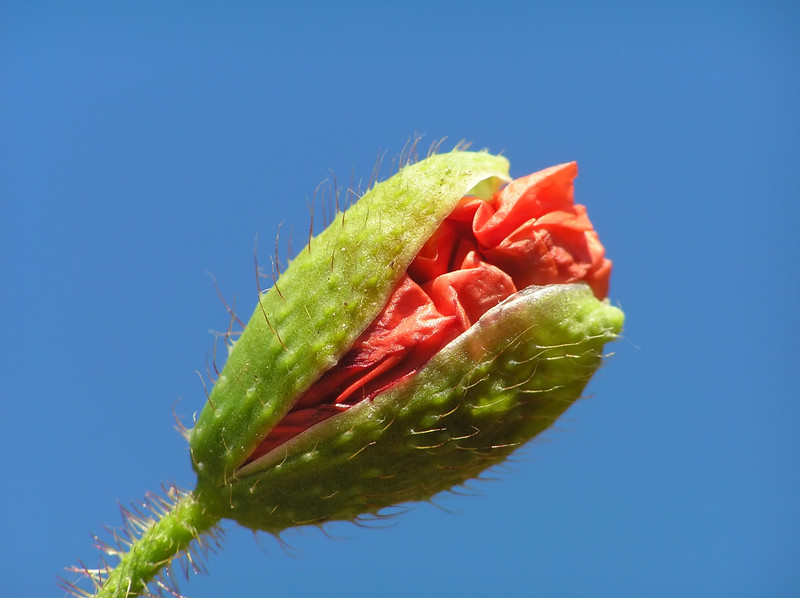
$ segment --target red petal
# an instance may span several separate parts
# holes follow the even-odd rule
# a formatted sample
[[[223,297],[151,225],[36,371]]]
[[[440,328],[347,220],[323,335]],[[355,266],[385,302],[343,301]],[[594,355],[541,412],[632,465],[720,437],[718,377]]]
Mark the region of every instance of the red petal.
[[[401,280],[381,313],[334,368],[324,374],[298,401],[290,412],[270,433],[250,458],[255,459],[310,427],[365,399],[369,399],[411,375],[445,345],[472,325],[487,311],[517,291],[528,286],[586,281],[599,299],[607,295],[611,265],[582,205],[573,204],[573,180],[577,174],[577,165],[573,162],[553,167],[511,182],[488,201],[472,197],[464,197],[423,247]]]
[[[497,197],[497,210],[490,212],[490,205],[486,204],[478,211],[473,225],[475,236],[484,247],[497,246],[502,240],[527,221],[573,206],[573,180],[577,174],[577,164],[573,162],[549,168],[534,174],[514,180],[501,190]]]
[[[501,269],[481,260],[473,250],[462,262],[462,269],[447,273],[426,284],[423,288],[429,294],[440,313],[457,316],[460,332],[463,332],[473,324],[487,311],[517,291],[511,277]]]

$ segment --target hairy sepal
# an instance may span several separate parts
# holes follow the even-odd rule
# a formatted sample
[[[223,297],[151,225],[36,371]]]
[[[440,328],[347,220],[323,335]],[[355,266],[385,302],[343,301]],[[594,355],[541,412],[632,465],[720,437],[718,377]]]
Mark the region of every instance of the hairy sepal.
[[[198,482],[210,499],[216,490],[221,496],[227,492],[226,486],[254,449],[310,385],[335,364],[383,308],[391,292],[418,251],[462,197],[474,188],[490,193],[508,178],[508,160],[485,153],[457,151],[433,156],[403,169],[386,181],[376,185],[346,212],[337,214],[331,226],[311,240],[273,287],[261,296],[247,327],[235,344],[189,439]]]
[[[423,500],[480,474],[483,470],[504,460],[515,449],[549,427],[579,396],[601,362],[604,344],[617,336],[623,324],[622,312],[605,301],[598,301],[585,283],[527,288],[486,313],[475,325],[440,351],[411,379],[312,428],[237,472],[220,503],[224,515],[249,527],[275,532],[294,526],[336,520],[349,520],[402,502]]]

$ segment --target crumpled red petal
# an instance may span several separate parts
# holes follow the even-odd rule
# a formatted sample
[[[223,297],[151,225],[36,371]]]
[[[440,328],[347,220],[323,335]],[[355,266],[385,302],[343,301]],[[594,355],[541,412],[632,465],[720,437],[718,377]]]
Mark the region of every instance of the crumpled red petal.
[[[336,366],[323,375],[299,400],[250,457],[252,461],[303,431],[363,400],[371,398],[410,376],[444,346],[475,323],[484,313],[520,289],[530,286],[585,281],[599,299],[607,296],[611,265],[582,205],[574,205],[573,183],[578,166],[573,162],[549,168],[511,182],[488,201],[465,196],[422,248],[379,315]]]

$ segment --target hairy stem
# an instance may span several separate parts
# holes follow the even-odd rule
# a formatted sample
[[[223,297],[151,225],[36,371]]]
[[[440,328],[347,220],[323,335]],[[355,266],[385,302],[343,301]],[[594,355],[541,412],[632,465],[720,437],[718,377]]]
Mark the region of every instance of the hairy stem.
[[[120,563],[108,575],[96,593],[97,598],[131,598],[145,593],[149,582],[153,580],[174,558],[186,552],[193,541],[209,530],[219,521],[218,517],[211,515],[192,492],[181,494],[173,506],[158,519],[152,521],[139,538],[128,547],[128,551],[120,556]]]

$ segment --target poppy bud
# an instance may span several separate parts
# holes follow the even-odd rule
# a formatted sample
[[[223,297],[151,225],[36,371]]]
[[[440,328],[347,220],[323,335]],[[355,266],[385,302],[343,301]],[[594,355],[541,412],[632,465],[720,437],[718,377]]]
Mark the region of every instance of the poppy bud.
[[[611,266],[583,207],[573,203],[574,163],[560,165],[508,183],[508,161],[490,154],[455,151],[412,164],[373,188],[308,244],[270,290],[260,295],[252,319],[230,349],[228,360],[188,438],[198,482],[193,493],[169,487],[166,498],[149,497],[145,508],[153,514],[126,513],[126,527],[117,546],[105,546],[105,553],[120,560],[115,568],[71,568],[86,576],[96,597],[130,597],[166,587],[158,577],[180,553],[194,566],[193,543],[205,548],[220,519],[229,518],[251,528],[276,533],[293,526],[354,519],[405,501],[423,500],[480,474],[548,427],[577,399],[602,360],[604,344],[620,333],[624,315],[606,300]],[[90,593],[64,579],[64,588],[80,597]]]
[[[189,438],[197,480],[196,499],[213,517],[233,519],[251,528],[277,532],[292,526],[355,518],[404,501],[420,500],[472,478],[551,425],[577,399],[601,360],[604,343],[615,338],[622,326],[623,314],[605,300],[611,267],[582,206],[572,204],[573,164],[562,165],[507,184],[507,160],[487,153],[455,152],[429,157],[377,185],[310,242],[271,289],[262,295],[250,321],[231,349],[228,360]]]

